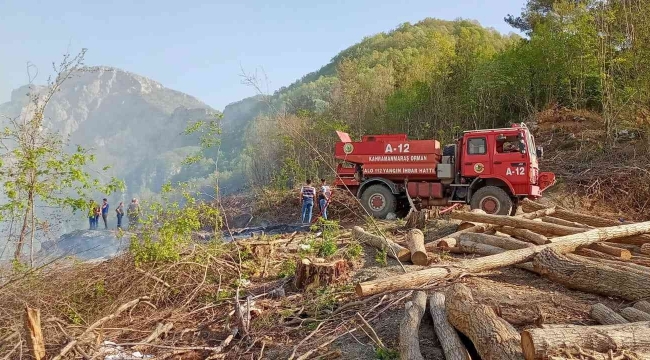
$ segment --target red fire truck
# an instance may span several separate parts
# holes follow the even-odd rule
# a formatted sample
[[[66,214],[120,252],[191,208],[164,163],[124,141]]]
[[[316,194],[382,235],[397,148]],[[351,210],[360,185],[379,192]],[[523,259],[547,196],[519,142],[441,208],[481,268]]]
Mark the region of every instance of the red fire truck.
[[[335,186],[348,189],[359,198],[369,213],[378,218],[384,218],[390,213],[394,213],[400,208],[409,208],[410,201],[418,208],[437,206],[447,206],[455,203],[468,204],[474,209],[481,209],[490,214],[511,215],[515,213],[520,199],[527,198],[535,199],[542,195],[542,191],[555,183],[555,174],[547,172],[539,172],[538,159],[542,157],[543,149],[535,145],[534,138],[524,123],[513,125],[509,128],[466,131],[455,143],[441,147],[437,140],[409,140],[405,134],[363,136],[361,141],[352,141],[347,133],[337,132],[341,141],[335,144],[335,156],[339,161]]]

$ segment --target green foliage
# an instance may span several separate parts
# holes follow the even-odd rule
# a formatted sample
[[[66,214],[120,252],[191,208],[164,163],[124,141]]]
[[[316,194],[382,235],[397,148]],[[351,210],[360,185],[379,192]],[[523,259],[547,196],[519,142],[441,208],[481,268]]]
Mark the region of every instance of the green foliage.
[[[363,248],[358,242],[354,241],[349,244],[346,248],[346,257],[351,260],[358,259],[361,255],[363,252]]]
[[[375,352],[375,358],[378,360],[398,360],[399,358],[399,352],[395,350],[387,348],[382,347],[378,347]]]
[[[281,278],[285,278],[290,277],[294,275],[297,267],[296,260],[292,258],[290,258],[283,261],[280,267],[280,272],[279,270],[278,276]]]
[[[387,266],[387,252],[386,248],[381,248],[383,249],[377,249],[376,251],[375,260],[379,265],[383,267]]]
[[[145,210],[140,219],[140,231],[131,239],[130,250],[135,259],[136,263],[159,262],[166,262],[178,260],[182,249],[191,242],[193,233],[201,229],[203,223],[208,219],[209,225],[214,226],[215,236],[219,235],[220,223],[220,211],[209,204],[197,200],[197,195],[187,184],[181,184],[174,190],[170,184],[166,184],[161,191],[161,200],[148,203],[144,205]],[[181,200],[174,201],[171,197],[180,195]]]
[[[321,229],[322,233],[321,234],[322,239],[315,244],[317,253],[319,256],[327,258],[335,254],[338,249],[337,242],[337,238],[340,231],[340,227],[337,221],[330,220],[326,220],[320,217],[317,222],[311,227],[313,232],[317,230],[317,229]]]

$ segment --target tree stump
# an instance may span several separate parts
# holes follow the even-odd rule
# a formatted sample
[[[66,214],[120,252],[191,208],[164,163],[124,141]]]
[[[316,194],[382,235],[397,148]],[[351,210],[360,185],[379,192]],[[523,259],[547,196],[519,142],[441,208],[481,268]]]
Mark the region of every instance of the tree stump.
[[[423,230],[426,226],[426,222],[429,218],[429,210],[414,210],[410,212],[406,218],[406,223],[405,227],[408,229],[419,229]]]
[[[329,263],[323,263],[313,262],[308,259],[303,259],[298,261],[298,262],[295,274],[295,286],[299,289],[311,289],[336,283],[347,278],[349,273],[349,269],[346,261],[342,259]]]

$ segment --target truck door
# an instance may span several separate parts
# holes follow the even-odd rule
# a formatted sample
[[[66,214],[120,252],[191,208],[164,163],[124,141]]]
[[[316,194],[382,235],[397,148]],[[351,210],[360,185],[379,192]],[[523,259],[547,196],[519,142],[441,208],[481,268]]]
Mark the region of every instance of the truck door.
[[[463,150],[464,154],[462,161],[462,175],[466,177],[475,177],[483,175],[490,175],[492,171],[491,151],[488,151],[488,143],[486,135],[466,136]]]
[[[513,187],[517,193],[521,192],[526,194],[530,174],[528,174],[529,169],[528,165],[529,159],[525,142],[515,133],[511,134],[495,136],[495,145],[493,157],[493,175],[505,178]]]

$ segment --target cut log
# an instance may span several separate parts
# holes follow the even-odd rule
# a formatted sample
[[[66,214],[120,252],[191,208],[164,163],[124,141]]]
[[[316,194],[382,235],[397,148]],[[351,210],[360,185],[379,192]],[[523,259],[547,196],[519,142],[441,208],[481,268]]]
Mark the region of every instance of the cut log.
[[[458,226],[457,230],[459,231],[473,227],[478,225],[482,225],[483,224],[478,224],[470,222],[461,222]]]
[[[444,238],[437,241],[437,247],[456,247],[458,243],[457,239],[455,238]]]
[[[614,261],[624,262],[628,263],[635,264],[646,267],[650,267],[650,260],[648,259],[640,258],[632,256],[630,259],[625,259],[590,249],[582,248],[575,251],[576,254],[588,257],[597,258]]]
[[[627,262],[619,261],[588,257],[574,254],[565,254],[566,257],[573,260],[581,262],[586,262],[591,263],[597,265],[606,265],[610,267],[624,271],[631,272],[646,276],[650,276],[650,268],[635,264]]]
[[[576,212],[567,210],[562,208],[556,208],[555,212],[553,216],[567,220],[599,228],[600,227],[611,227],[629,223],[588,215],[581,214]],[[637,245],[641,245],[646,243],[650,243],[650,235],[636,235],[628,237],[620,238],[613,242],[628,243]],[[540,204],[528,199],[524,199],[521,203],[523,210],[528,212],[532,211],[536,212],[548,208],[547,206]]]
[[[639,301],[636,303],[635,303],[633,307],[646,313],[650,314],[650,302],[643,300],[645,301]]]
[[[425,242],[426,240],[425,248],[429,251],[433,251],[439,244],[440,240],[452,238],[453,239],[458,239],[459,236],[464,233],[468,233],[485,232],[489,227],[481,225],[477,225],[470,228],[467,228],[463,230],[457,231],[442,238],[438,238],[437,236],[432,238],[432,234],[435,235],[435,232],[427,232],[425,235]]]
[[[510,227],[504,226],[500,226],[495,228],[498,232],[510,235],[517,238],[537,245],[541,245],[546,244],[552,242],[545,236],[526,229],[521,229]]]
[[[498,254],[505,252],[507,250],[497,247],[485,244],[477,243],[467,240],[461,240],[458,248],[460,253],[471,254],[483,255],[484,256]],[[514,266],[528,271],[537,273],[530,261],[525,263],[515,264]]]
[[[27,338],[27,343],[31,354],[34,359],[39,360],[46,358],[45,346],[41,327],[40,310],[31,308],[26,305],[25,327]]]
[[[388,239],[368,233],[359,226],[355,226],[352,230],[352,237],[359,242],[367,244],[381,250],[385,249],[388,256],[398,259],[401,261],[410,261],[410,251]]]
[[[410,252],[410,258],[412,263],[416,265],[421,265],[423,266],[428,264],[428,259],[425,247],[424,246],[424,235],[421,230],[417,229],[411,229],[407,234],[406,239],[406,243],[408,248]]]
[[[650,321],[650,314],[640,310],[633,307],[628,307],[621,310],[620,313],[624,318],[631,322]]]
[[[569,288],[607,296],[617,296],[629,300],[639,300],[650,296],[650,283],[645,276],[630,272],[623,271],[603,265],[599,266],[589,263],[572,260],[549,248],[536,255],[533,261],[534,268],[542,275]]]
[[[597,321],[602,325],[611,325],[628,323],[628,321],[623,317],[603,304],[598,303],[591,306],[590,313],[591,318]]]
[[[468,233],[460,235],[460,240],[466,240],[478,243],[489,245],[508,250],[514,250],[534,246],[533,244],[515,239],[513,238],[498,236],[482,234],[483,233]]]
[[[521,344],[526,360],[541,360],[549,359],[550,354],[559,353],[575,353],[583,348],[605,354],[610,351],[619,352],[625,350],[646,350],[650,348],[650,322],[637,322],[632,323],[613,325],[587,326],[578,326],[562,328],[538,329],[524,330],[521,335]]]
[[[461,341],[456,331],[451,325],[448,320],[445,305],[445,295],[441,292],[434,292],[429,298],[429,307],[430,313],[434,326],[434,330],[443,350],[444,354],[446,360],[472,360],[467,350]]]
[[[426,303],[427,297],[425,292],[421,291],[417,291],[413,293],[412,300],[405,304],[405,313],[400,323],[399,330],[399,341],[400,359],[404,359],[423,360],[419,345],[419,328],[421,320],[426,308]]]
[[[603,242],[604,245],[608,245],[608,246],[620,248],[628,250],[632,253],[635,254],[642,254],[641,249],[641,247],[636,245],[631,244],[617,243],[607,242]]]
[[[606,228],[593,229],[583,233],[570,235],[554,239],[554,243],[516,250],[510,250],[502,253],[475,259],[469,259],[456,263],[453,267],[445,266],[438,266],[410,273],[359,283],[356,287],[356,293],[361,296],[365,296],[389,290],[412,288],[426,284],[432,281],[444,279],[453,279],[465,273],[476,273],[520,263],[532,260],[533,257],[544,249],[551,248],[560,253],[572,252],[578,247],[588,245],[596,242],[603,241],[650,232],[650,222],[639,223]]]
[[[609,246],[604,244],[596,243],[597,244],[592,244],[588,246],[589,249],[604,253],[623,259],[627,260],[631,259],[632,255],[630,251],[625,249]]]
[[[466,335],[473,343],[478,353],[482,359],[518,360],[522,358],[522,350],[520,346],[520,336],[514,327],[501,318],[497,316],[491,307],[480,303],[474,300],[469,288],[462,284],[456,283],[450,287],[446,295],[445,305],[449,322],[459,331]]]
[[[298,261],[295,276],[294,285],[299,289],[309,289],[334,284],[347,278],[349,274],[349,269],[346,261],[342,259],[331,263],[319,263],[313,262],[308,259],[303,259]]]
[[[593,228],[593,227],[576,222],[566,220],[554,217],[546,217],[540,218],[543,220],[542,221],[559,225],[578,228]]]
[[[642,245],[641,245],[640,249],[642,254],[650,255],[650,243],[646,243]]]
[[[575,228],[521,218],[506,216],[465,212],[452,212],[450,218],[464,221],[477,222],[501,226],[507,226],[515,228],[522,228],[530,230],[537,233],[543,234],[560,235],[560,236],[574,234],[586,231],[588,229],[583,229]]]

